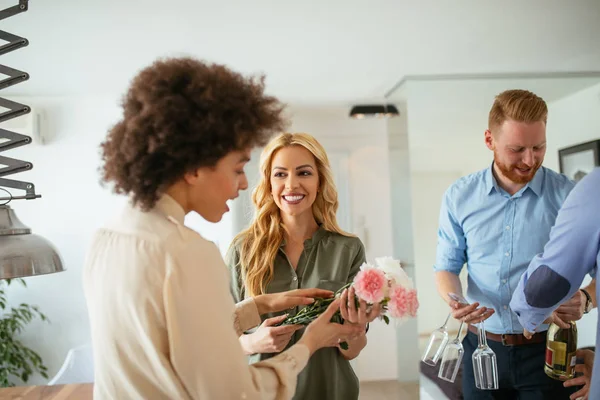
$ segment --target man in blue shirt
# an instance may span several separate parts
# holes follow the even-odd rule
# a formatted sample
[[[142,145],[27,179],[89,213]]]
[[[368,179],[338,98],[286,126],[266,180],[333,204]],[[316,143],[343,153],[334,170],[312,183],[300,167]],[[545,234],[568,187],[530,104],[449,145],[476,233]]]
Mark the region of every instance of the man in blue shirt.
[[[522,276],[514,293],[510,305],[524,329],[525,337],[531,337],[560,304],[577,293],[586,274],[595,275],[600,262],[600,168],[597,168],[580,181],[567,198],[559,212],[555,224],[550,233],[550,239],[544,248],[543,253],[536,256],[531,262],[527,270]],[[600,366],[596,365],[593,369],[591,388],[583,388],[590,390],[589,399],[600,399]],[[600,329],[597,329],[596,348],[600,345]],[[590,299],[595,306],[596,291]]]
[[[539,332],[530,341],[524,338],[521,324],[509,308],[509,303],[520,278],[534,256],[542,251],[561,205],[575,184],[568,178],[542,166],[546,148],[546,132],[547,106],[543,99],[526,90],[509,90],[497,95],[489,114],[488,128],[485,132],[485,144],[494,154],[494,160],[490,167],[459,179],[445,192],[440,212],[435,277],[439,293],[452,308],[453,317],[471,324],[485,320],[488,343],[497,356],[500,391],[476,390],[471,357],[477,346],[476,328],[471,325],[464,340],[463,389],[465,399],[501,398],[506,399],[566,399],[570,391],[544,374],[545,332]],[[576,320],[583,314],[583,294],[578,293],[555,312],[554,317]],[[448,297],[448,293],[463,294],[458,276],[466,262],[468,273],[468,287],[466,297],[471,305],[459,304]]]

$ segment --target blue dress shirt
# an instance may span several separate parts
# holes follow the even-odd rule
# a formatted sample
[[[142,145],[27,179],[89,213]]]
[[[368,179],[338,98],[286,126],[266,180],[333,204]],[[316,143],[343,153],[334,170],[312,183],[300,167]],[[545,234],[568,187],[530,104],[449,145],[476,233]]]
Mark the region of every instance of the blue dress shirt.
[[[510,304],[522,325],[530,332],[536,331],[560,304],[571,298],[580,287],[586,274],[595,276],[600,262],[600,168],[596,168],[578,183],[566,200],[557,217],[555,226],[551,229],[550,238],[542,253],[534,258],[520,280]],[[592,382],[589,399],[600,399],[600,366],[597,358],[593,370]],[[596,338],[596,350],[600,344],[600,321],[598,322]],[[598,285],[596,291],[597,299],[600,292]]]
[[[559,209],[575,184],[566,177],[544,167],[540,168],[532,180],[518,192],[511,196],[497,184],[492,172],[493,164],[488,168],[459,179],[445,192],[440,211],[437,251],[434,269],[438,271],[448,271],[458,275],[466,262],[468,274],[468,286],[466,297],[469,302],[478,302],[483,306],[494,309],[495,313],[485,323],[486,330],[496,334],[513,333],[522,333],[523,329],[516,316],[510,310],[509,303],[520,278],[534,256],[542,251],[547,241]]]

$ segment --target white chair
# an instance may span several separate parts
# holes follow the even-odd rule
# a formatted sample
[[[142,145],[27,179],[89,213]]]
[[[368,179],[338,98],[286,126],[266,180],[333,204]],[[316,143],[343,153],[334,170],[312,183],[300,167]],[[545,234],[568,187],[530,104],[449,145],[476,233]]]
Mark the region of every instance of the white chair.
[[[94,381],[94,373],[93,354],[91,345],[83,345],[78,347],[70,349],[63,364],[57,373],[48,383],[48,385],[55,385],[77,383],[90,383]]]

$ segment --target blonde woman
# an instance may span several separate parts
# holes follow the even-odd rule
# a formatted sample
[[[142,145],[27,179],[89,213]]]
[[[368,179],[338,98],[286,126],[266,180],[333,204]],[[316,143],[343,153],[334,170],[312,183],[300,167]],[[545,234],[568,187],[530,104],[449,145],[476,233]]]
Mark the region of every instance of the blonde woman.
[[[260,166],[261,177],[252,197],[256,210],[254,219],[249,227],[235,238],[226,258],[232,274],[232,292],[237,302],[248,297],[303,288],[319,288],[336,291],[354,278],[365,261],[365,249],[359,238],[341,230],[336,219],[338,200],[327,155],[324,149],[314,137],[305,133],[284,133],[273,139],[263,150]],[[312,357],[304,371],[299,376],[295,399],[349,400],[358,398],[359,386],[358,380],[349,363],[365,347],[368,323],[378,315],[379,308],[367,313],[364,301],[358,307],[347,299],[355,297],[352,290],[343,292],[340,309],[345,323],[360,326],[359,334],[348,340],[349,347],[346,351],[339,347],[320,350]],[[286,317],[282,312],[263,315],[263,322],[257,329],[240,336],[240,343],[252,362],[266,360],[300,341],[303,333],[297,326],[274,326]],[[287,313],[296,313],[299,308],[291,308]]]

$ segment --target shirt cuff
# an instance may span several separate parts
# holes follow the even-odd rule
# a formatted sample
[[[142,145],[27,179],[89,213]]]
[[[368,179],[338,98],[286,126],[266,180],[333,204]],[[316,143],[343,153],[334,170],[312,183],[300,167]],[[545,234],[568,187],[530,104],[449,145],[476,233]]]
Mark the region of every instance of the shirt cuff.
[[[262,322],[255,302],[253,298],[248,298],[236,304],[235,313],[234,323],[234,327],[239,336],[246,331],[254,327],[258,326]]]

